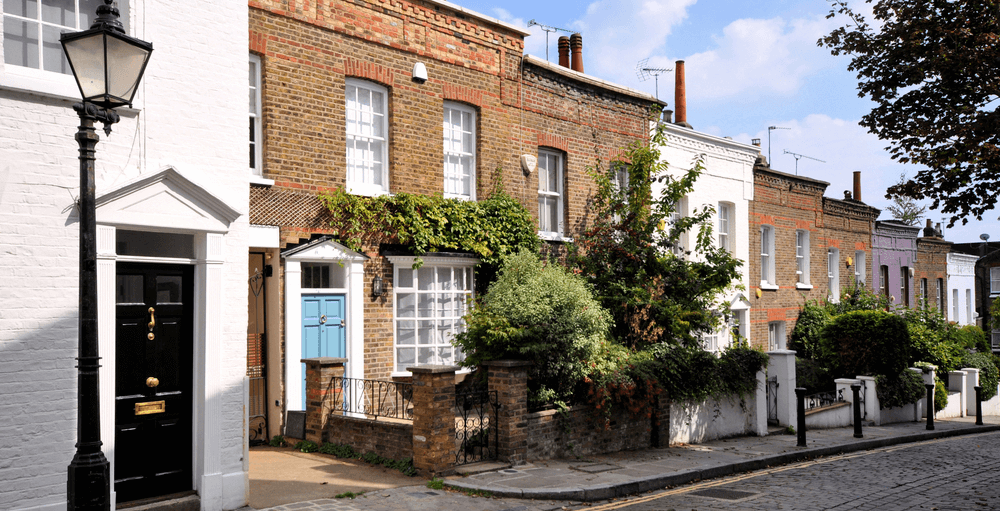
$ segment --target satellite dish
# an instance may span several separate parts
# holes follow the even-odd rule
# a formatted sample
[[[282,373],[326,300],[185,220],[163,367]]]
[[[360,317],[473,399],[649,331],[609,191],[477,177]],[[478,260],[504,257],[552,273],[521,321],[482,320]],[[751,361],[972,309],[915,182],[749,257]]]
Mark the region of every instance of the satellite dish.
[[[990,237],[989,234],[988,234],[985,233],[980,235],[980,239],[986,242],[988,241]]]

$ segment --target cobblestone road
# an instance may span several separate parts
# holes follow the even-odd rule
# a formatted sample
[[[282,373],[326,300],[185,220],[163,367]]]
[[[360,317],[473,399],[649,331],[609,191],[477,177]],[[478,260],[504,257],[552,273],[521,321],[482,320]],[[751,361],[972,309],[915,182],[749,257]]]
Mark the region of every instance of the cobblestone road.
[[[573,509],[595,511],[621,510],[625,511],[790,510],[867,510],[890,511],[922,509],[948,511],[1000,510],[1000,433],[987,433],[898,446],[825,458],[756,472],[712,480],[636,497],[591,505],[574,505]]]

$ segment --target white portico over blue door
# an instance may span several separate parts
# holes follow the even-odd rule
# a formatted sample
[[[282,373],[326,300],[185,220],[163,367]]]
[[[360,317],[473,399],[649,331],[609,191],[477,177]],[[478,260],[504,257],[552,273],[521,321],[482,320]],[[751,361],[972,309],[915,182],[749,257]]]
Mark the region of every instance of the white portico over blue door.
[[[346,357],[346,338],[345,295],[302,295],[302,358],[331,357]],[[303,377],[302,382],[302,389],[303,395],[302,406],[305,406],[305,382]]]
[[[346,377],[362,378],[364,374],[364,329],[363,312],[366,295],[364,291],[364,263],[368,258],[325,237],[282,251],[284,261],[285,311],[284,319],[286,368],[284,380],[286,410],[300,411],[305,409],[304,379],[306,371],[300,359],[318,357],[343,357],[348,359],[345,369]]]

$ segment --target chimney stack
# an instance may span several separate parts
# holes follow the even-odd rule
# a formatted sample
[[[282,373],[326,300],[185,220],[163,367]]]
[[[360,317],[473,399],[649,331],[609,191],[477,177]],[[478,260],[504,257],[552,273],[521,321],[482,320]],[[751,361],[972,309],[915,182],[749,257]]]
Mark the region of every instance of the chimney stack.
[[[572,53],[571,62],[571,68],[575,71],[582,73],[584,72],[582,49],[582,35],[579,33],[575,33],[570,36],[570,45]]]
[[[675,118],[675,124],[689,128],[692,126],[686,122],[686,90],[684,64],[684,60],[677,60],[675,68],[675,110],[674,114]]]
[[[853,175],[854,179],[854,184],[853,199],[860,202],[862,201],[861,188],[861,171],[854,171]]]
[[[563,67],[570,67],[570,38],[567,36],[559,36],[558,41],[559,65]]]

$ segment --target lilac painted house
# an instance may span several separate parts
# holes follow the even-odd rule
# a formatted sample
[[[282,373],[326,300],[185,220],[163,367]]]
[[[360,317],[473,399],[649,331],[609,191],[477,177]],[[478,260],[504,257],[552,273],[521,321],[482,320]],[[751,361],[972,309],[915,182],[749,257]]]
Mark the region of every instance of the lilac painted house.
[[[888,296],[894,304],[909,307],[915,303],[914,276],[914,268],[917,256],[917,240],[921,228],[892,221],[877,221],[873,235],[872,256],[872,281],[879,293]]]

